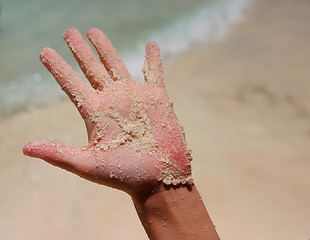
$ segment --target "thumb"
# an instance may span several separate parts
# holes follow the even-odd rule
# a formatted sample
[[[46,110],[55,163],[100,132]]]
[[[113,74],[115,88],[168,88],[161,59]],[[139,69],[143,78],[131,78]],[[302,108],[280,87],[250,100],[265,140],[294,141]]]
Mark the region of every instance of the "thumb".
[[[55,143],[56,142],[42,141],[35,141],[37,142],[32,142],[25,145],[23,149],[23,153],[28,156],[42,159],[51,164],[67,170],[79,175],[86,172],[93,167],[94,162],[94,158],[92,154],[86,149],[88,148],[71,147]]]

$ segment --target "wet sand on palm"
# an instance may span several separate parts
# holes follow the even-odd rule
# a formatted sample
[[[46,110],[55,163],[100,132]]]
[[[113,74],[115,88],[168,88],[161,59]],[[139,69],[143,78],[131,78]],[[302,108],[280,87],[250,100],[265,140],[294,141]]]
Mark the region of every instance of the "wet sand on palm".
[[[222,239],[308,239],[310,216],[310,93],[310,3],[306,1],[283,0],[279,1],[257,0],[246,12],[245,21],[234,26],[226,37],[219,42],[200,47],[172,60],[166,66],[166,85],[179,119],[184,126],[188,142],[193,152],[193,167],[194,179]],[[106,239],[147,239],[129,197],[124,193],[88,182],[78,177],[51,166],[42,161],[22,156],[22,147],[26,142],[41,139],[47,139],[74,146],[86,145],[87,138],[83,122],[70,102],[66,101],[58,104],[15,116],[0,122],[0,149],[1,153],[0,170],[0,239],[60,239],[73,240],[97,238]]]

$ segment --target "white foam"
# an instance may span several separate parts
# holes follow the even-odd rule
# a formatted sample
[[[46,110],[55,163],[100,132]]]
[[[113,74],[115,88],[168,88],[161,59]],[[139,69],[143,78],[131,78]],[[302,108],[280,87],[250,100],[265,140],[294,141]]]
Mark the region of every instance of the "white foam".
[[[192,15],[182,19],[169,25],[164,28],[153,32],[146,41],[138,44],[135,50],[124,54],[124,60],[129,70],[137,81],[143,81],[143,77],[141,71],[144,59],[144,46],[149,41],[154,41],[158,42],[161,50],[162,57],[166,59],[174,55],[179,54],[192,48],[202,43],[208,43],[217,41],[221,39],[229,32],[229,28],[234,24],[242,20],[244,11],[250,4],[251,0],[220,0],[210,4],[209,2],[200,10]]]

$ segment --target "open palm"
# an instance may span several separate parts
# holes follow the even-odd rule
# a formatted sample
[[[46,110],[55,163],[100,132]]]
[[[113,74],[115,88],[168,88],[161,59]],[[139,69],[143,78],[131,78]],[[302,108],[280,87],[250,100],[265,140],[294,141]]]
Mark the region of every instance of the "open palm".
[[[89,144],[81,148],[70,147],[47,141],[39,141],[27,144],[24,148],[24,153],[29,156],[38,157],[52,164],[70,171],[92,181],[123,190],[131,194],[153,186],[162,181],[166,184],[183,184],[191,181],[190,155],[187,149],[182,129],[177,120],[164,87],[162,65],[158,45],[154,42],[150,42],[146,47],[146,57],[143,69],[145,76],[145,83],[136,83],[131,77],[115,49],[105,35],[97,29],[93,28],[86,35],[97,50],[101,61],[96,56],[78,31],[74,29],[70,29],[64,34],[64,38],[90,83],[86,83],[53,49],[46,48],[41,51],[40,57],[41,61],[52,74],[58,83],[76,106],[85,122],[88,134]]]

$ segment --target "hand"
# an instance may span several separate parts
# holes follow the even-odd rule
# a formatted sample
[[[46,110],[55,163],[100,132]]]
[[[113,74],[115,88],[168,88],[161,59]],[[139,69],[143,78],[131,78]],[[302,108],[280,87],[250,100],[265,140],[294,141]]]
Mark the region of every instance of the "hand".
[[[64,35],[65,40],[90,83],[86,83],[54,50],[47,48],[43,49],[40,54],[40,60],[50,72],[78,109],[86,125],[89,141],[87,146],[77,148],[46,141],[39,141],[27,144],[23,150],[26,155],[40,158],[52,164],[70,171],[82,177],[95,182],[120,189],[132,195],[156,187],[161,181],[167,185],[171,184],[175,185],[191,183],[190,153],[187,149],[182,128],[178,122],[164,87],[162,65],[158,45],[154,42],[150,42],[146,47],[146,57],[143,69],[145,77],[145,83],[136,83],[132,78],[111,43],[104,34],[97,29],[93,28],[86,35],[98,52],[101,62],[97,58],[79,32],[74,29],[69,29]]]

